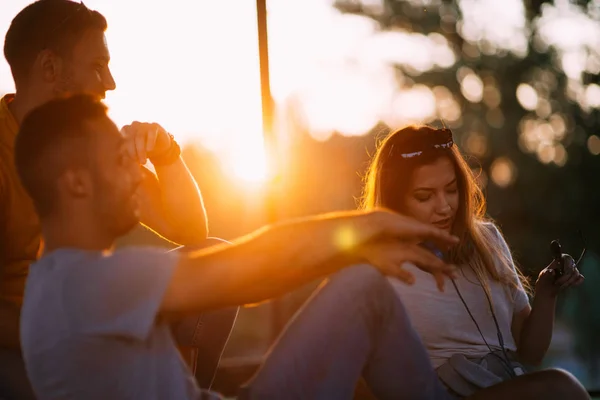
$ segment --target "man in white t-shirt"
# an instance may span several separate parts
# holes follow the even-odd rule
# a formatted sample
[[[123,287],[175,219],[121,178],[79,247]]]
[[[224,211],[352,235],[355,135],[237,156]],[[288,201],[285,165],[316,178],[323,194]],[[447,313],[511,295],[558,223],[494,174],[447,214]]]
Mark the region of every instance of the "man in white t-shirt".
[[[126,143],[101,103],[85,95],[51,101],[30,113],[22,123],[15,145],[15,162],[20,179],[32,199],[41,221],[46,247],[43,256],[33,264],[26,285],[21,322],[21,341],[28,376],[38,399],[200,399],[203,395],[177,352],[168,323],[189,314],[267,300],[322,276],[332,275],[330,281],[308,303],[282,335],[255,378],[239,393],[242,399],[320,398],[325,399],[351,398],[358,378],[363,374],[377,397],[384,399],[447,399],[449,395],[439,382],[421,342],[396,295],[382,273],[410,281],[401,265],[409,261],[436,275],[454,275],[452,268],[415,243],[429,239],[448,247],[458,240],[442,230],[386,211],[342,213],[277,224],[225,245],[189,253],[165,253],[160,249],[140,248],[112,251],[115,239],[129,231],[138,221],[137,188],[141,178],[138,164],[129,158]],[[342,248],[336,238],[341,232],[352,232],[354,243]],[[349,266],[366,261],[375,267],[363,265]]]

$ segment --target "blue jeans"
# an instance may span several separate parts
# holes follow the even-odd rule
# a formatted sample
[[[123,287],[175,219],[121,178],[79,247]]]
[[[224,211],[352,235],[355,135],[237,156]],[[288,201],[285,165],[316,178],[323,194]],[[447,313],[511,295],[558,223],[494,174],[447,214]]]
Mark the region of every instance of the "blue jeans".
[[[352,399],[357,382],[362,375],[375,396],[380,399],[452,399],[439,380],[430,362],[426,351],[418,335],[412,327],[406,311],[386,279],[375,268],[368,266],[352,266],[334,275],[307,303],[292,320],[269,353],[264,363],[253,379],[241,389],[239,399]]]
[[[197,349],[194,375],[199,386],[204,389],[210,389],[215,379],[219,364],[239,311],[237,306],[188,316],[172,324],[172,332],[178,345],[190,347]],[[208,238],[199,246],[183,246],[173,250],[181,252],[188,252],[228,242],[218,238]]]
[[[194,373],[198,386],[204,389],[210,389],[215,379],[219,364],[232,331],[239,309],[236,307],[209,312],[187,317],[172,325],[172,331],[175,339],[178,345],[195,348],[197,352]]]

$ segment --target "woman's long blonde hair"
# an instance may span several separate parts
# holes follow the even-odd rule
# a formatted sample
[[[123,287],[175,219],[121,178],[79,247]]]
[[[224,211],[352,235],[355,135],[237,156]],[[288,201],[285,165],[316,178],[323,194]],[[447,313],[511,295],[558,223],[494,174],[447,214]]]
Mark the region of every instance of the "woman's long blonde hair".
[[[475,179],[472,171],[456,146],[445,148],[436,148],[427,145],[448,134],[448,130],[422,126],[409,126],[391,133],[378,144],[376,153],[367,172],[360,206],[364,209],[383,207],[404,214],[404,201],[410,178],[414,170],[420,166],[430,164],[441,157],[448,157],[454,166],[459,194],[459,204],[452,232],[460,238],[460,244],[449,253],[449,261],[456,265],[468,265],[472,267],[487,294],[490,295],[487,277],[499,282],[506,288],[518,286],[519,280],[527,292],[530,288],[528,282],[515,265],[517,277],[512,273],[513,263],[510,251],[504,247],[504,241],[497,237],[494,229],[490,229],[491,219],[486,217],[486,203],[485,198]],[[419,147],[425,150],[421,155],[403,158],[402,154],[412,153]]]

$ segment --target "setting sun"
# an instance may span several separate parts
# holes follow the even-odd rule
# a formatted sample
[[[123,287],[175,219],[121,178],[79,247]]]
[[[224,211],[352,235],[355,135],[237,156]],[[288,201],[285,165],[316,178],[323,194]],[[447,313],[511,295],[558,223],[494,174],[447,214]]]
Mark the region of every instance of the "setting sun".
[[[106,102],[110,109],[110,115],[119,126],[136,121],[160,123],[184,145],[199,145],[213,153],[233,179],[248,182],[265,182],[269,176],[281,174],[270,166],[263,147],[256,9],[255,2],[243,0],[229,2],[176,0],[168,2],[85,0],[86,6],[103,12],[109,22],[106,37],[111,55],[110,65],[118,89],[107,93]],[[462,93],[452,93],[443,85],[432,87],[414,83],[410,76],[452,67],[460,56],[444,36],[438,33],[424,34],[398,29],[382,31],[373,19],[340,12],[330,0],[306,0],[301,2],[267,1],[272,94],[279,112],[293,106],[297,112],[297,126],[280,125],[276,133],[279,138],[291,137],[294,130],[305,131],[315,139],[325,141],[335,132],[344,135],[364,135],[379,122],[395,127],[414,122],[427,123],[439,118],[459,126],[462,122],[462,109],[456,96],[462,95],[467,101],[499,107],[501,98],[488,95],[496,88],[467,68],[460,68],[458,77]],[[586,67],[592,75],[600,70],[598,57],[590,57],[587,64],[574,60],[573,45],[596,48],[597,26],[589,17],[574,12],[568,2],[561,2],[554,12],[547,12],[539,21],[541,41],[572,57],[562,60],[570,80],[572,99],[588,107],[600,108],[600,88],[595,84],[583,85],[578,78]],[[526,49],[525,18],[522,2],[511,0],[491,17],[484,11],[489,7],[497,8],[496,0],[466,2],[459,7],[467,17],[461,23],[461,33],[473,48],[479,37],[485,37],[492,49],[512,52],[522,58]],[[539,112],[550,102],[525,81],[516,92],[517,99],[525,110]],[[1,1],[0,34],[4,35],[14,15],[33,0]],[[14,88],[7,63],[0,61],[0,94],[13,92]],[[562,166],[566,161],[562,147],[547,148],[541,157]],[[368,7],[374,15],[384,13],[383,2],[370,2]],[[570,35],[558,35],[560,24],[567,22],[575,27]],[[524,139],[530,152],[535,152],[533,138],[531,133]],[[135,34],[131,34],[131,21],[135,21]]]
[[[266,154],[261,140],[247,142],[248,145],[234,152],[229,163],[232,167],[234,175],[238,178],[248,183],[263,183],[268,177]]]

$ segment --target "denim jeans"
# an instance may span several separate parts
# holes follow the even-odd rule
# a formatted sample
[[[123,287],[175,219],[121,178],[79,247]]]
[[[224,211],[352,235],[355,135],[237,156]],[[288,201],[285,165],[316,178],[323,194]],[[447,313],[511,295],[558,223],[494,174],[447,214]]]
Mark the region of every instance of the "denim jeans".
[[[199,387],[206,389],[210,389],[215,379],[219,364],[232,331],[238,312],[238,307],[219,310],[203,313],[195,316],[187,317],[172,326],[173,335],[178,345],[193,348],[195,349],[194,375]]]
[[[188,316],[172,324],[172,333],[178,345],[196,348],[194,375],[199,386],[204,389],[210,389],[214,381],[221,358],[237,317],[239,307],[232,307]],[[188,252],[228,242],[217,238],[208,238],[199,246],[182,246],[173,251]]]
[[[363,376],[375,396],[380,399],[407,399],[414,400],[452,399],[439,381],[420,338],[413,328],[403,306],[386,279],[375,268],[368,266],[353,266],[335,274],[307,303],[290,323],[270,351],[264,363],[252,380],[241,389],[239,399],[352,399],[358,379]]]

